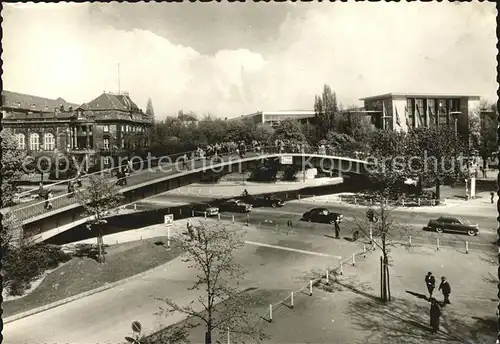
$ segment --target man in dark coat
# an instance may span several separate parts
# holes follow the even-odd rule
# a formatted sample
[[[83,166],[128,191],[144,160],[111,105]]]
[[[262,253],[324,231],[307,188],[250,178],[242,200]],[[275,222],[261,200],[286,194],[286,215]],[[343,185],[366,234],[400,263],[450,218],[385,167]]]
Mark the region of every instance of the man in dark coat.
[[[425,282],[429,293],[429,299],[433,298],[432,297],[433,290],[435,289],[435,279],[431,272],[428,272],[428,273],[425,278]]]
[[[449,283],[446,278],[446,277],[442,276],[441,281],[439,288],[442,292],[444,297],[444,304],[450,304],[449,297],[449,296],[451,293],[451,287]]]
[[[437,301],[433,298],[431,298],[430,317],[430,321],[431,331],[434,335],[438,332],[440,323],[441,310]]]
[[[336,220],[334,224],[335,228],[335,237],[336,239],[340,239],[340,229],[338,220]]]

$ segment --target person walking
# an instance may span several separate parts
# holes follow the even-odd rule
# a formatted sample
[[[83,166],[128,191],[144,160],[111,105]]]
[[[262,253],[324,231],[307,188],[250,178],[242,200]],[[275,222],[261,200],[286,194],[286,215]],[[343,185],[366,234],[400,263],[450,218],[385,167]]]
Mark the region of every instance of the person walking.
[[[432,298],[431,297],[430,318],[431,333],[435,334],[438,332],[440,324],[441,309],[436,299]]]
[[[334,224],[335,228],[335,237],[336,239],[340,239],[340,229],[338,220],[336,220]]]
[[[425,282],[429,293],[429,299],[432,299],[433,290],[435,289],[435,279],[431,272],[428,272],[425,278]]]
[[[67,188],[68,198],[72,198],[74,195],[74,185],[72,180],[70,180],[69,182],[68,180]]]
[[[451,293],[451,287],[449,283],[446,278],[445,276],[441,277],[441,282],[438,290],[442,291],[443,297],[444,295],[444,299],[443,303],[446,304],[451,304],[451,302],[449,300],[449,296]]]

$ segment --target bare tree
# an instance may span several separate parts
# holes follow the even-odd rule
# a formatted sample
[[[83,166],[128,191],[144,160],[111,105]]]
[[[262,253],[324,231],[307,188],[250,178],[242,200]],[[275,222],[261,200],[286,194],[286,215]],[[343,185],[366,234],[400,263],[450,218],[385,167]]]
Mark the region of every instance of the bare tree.
[[[186,306],[180,305],[171,299],[159,299],[165,303],[167,307],[161,307],[161,313],[168,315],[178,312],[189,317],[197,323],[191,323],[192,328],[202,325],[206,328],[205,344],[212,344],[212,332],[217,331],[222,339],[229,329],[231,333],[231,342],[243,341],[260,342],[266,337],[258,327],[254,316],[248,311],[257,301],[253,296],[239,289],[239,283],[244,277],[243,268],[234,261],[234,253],[244,245],[243,238],[244,233],[238,233],[221,224],[211,225],[201,222],[189,228],[188,231],[173,238],[172,242],[185,252],[184,262],[188,263],[188,267],[197,270],[197,279],[190,290],[201,290],[201,295]]]
[[[111,213],[119,204],[123,196],[119,191],[118,188],[103,176],[97,175],[93,175],[89,177],[89,184],[87,188],[83,189],[77,189],[76,195],[79,203],[83,206],[84,210],[83,216],[90,218],[87,224],[87,227],[90,231],[94,226],[97,230],[98,261],[105,262],[105,254],[103,248],[102,227],[106,222],[105,217]]]
[[[401,224],[394,220],[392,214],[396,207],[389,202],[386,197],[381,197],[379,203],[373,207],[368,209],[366,213],[366,219],[362,220],[355,218],[356,226],[359,231],[372,242],[373,248],[378,247],[382,253],[381,260],[381,299],[385,302],[391,300],[390,281],[389,267],[392,263],[390,255],[390,248],[400,243],[402,239],[408,235],[410,229],[408,226]]]

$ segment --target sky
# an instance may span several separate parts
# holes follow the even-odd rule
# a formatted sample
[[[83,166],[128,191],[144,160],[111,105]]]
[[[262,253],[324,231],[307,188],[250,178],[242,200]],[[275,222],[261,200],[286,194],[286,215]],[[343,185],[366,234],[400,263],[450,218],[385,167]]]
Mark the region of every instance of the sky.
[[[217,117],[234,117],[259,111],[290,110],[308,110],[313,108],[315,94],[321,93],[324,84],[329,84],[344,106],[361,105],[359,98],[390,92],[464,94],[478,95],[491,102],[496,101],[496,11],[494,3],[350,3],[183,3],[29,4],[3,4],[3,86],[6,90],[80,103],[88,102],[104,92],[126,91],[141,108],[145,109],[147,101],[151,97],[157,119],[176,114],[178,110],[193,111],[200,116],[209,113]]]

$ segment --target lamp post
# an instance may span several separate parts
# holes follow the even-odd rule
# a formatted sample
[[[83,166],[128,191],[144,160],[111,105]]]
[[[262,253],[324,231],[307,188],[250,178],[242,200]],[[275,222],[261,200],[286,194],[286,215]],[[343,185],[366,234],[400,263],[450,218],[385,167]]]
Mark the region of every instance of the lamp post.
[[[454,112],[450,112],[451,117],[454,119],[454,123],[455,135],[458,136],[458,119],[461,114],[461,112],[459,111],[452,111]]]

